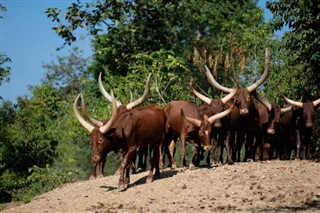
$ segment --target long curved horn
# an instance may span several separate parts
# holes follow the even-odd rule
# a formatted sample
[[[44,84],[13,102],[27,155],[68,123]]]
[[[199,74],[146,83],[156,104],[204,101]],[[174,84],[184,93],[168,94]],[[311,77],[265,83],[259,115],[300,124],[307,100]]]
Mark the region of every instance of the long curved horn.
[[[105,89],[103,86],[102,81],[102,73],[100,72],[98,80],[98,85],[101,92],[104,97],[110,102],[112,102],[112,99],[110,95]],[[122,104],[122,103],[116,100],[117,107],[121,106]]]
[[[201,94],[195,90],[191,83],[190,82],[189,86],[192,93],[205,103],[209,105],[210,105],[210,104],[212,100],[212,99]]]
[[[247,86],[247,90],[250,92],[252,92],[254,90],[267,80],[269,72],[270,55],[268,48],[266,48],[265,51],[265,61],[264,72],[259,80],[252,84],[253,85]]]
[[[313,101],[313,104],[315,108],[319,103],[320,105],[320,99]]]
[[[208,80],[211,85],[224,92],[231,93],[232,91],[232,89],[230,88],[225,87],[221,85],[215,80],[208,67],[205,64],[206,73]]]
[[[282,114],[288,112],[292,110],[292,106],[287,106],[289,107],[284,107],[280,108],[281,115]]]
[[[143,96],[136,100],[126,105],[127,110],[128,109],[131,109],[139,105],[148,99],[150,88],[150,81],[151,73],[150,73],[147,78],[145,86],[145,90],[144,91]]]
[[[99,128],[99,131],[103,134],[107,132],[112,126],[116,120],[117,118],[117,104],[112,91],[111,91],[112,107],[112,115],[109,121],[103,126]]]
[[[265,106],[268,110],[269,111],[273,110],[272,109],[272,104],[268,101],[264,95],[260,95],[255,91],[254,90],[253,95],[255,98],[257,100]]]
[[[215,121],[224,117],[229,114],[234,106],[234,103],[231,107],[224,111],[216,114],[208,118],[208,120],[211,124]]]
[[[290,99],[285,96],[283,96],[283,97],[287,103],[288,103],[295,106],[302,108],[303,107],[303,103],[301,102],[295,101]]]
[[[229,94],[222,98],[221,99],[222,103],[225,104],[234,97],[237,92],[239,87],[237,86],[236,88],[232,89],[232,90]]]
[[[86,108],[84,99],[82,93],[81,96],[81,101],[82,113],[84,118],[89,121],[96,126],[99,127],[103,126],[103,122],[97,120],[91,117],[88,113]]]
[[[91,133],[93,131],[94,127],[95,126],[93,126],[86,121],[81,117],[79,112],[78,109],[77,105],[79,97],[83,98],[83,95],[80,93],[76,98],[74,102],[73,107],[74,113],[76,118],[81,125]]]

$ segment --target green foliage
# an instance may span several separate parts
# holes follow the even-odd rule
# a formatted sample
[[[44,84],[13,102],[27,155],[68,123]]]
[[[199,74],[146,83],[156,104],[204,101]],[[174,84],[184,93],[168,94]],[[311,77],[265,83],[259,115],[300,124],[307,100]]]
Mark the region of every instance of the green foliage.
[[[299,84],[299,90],[303,92],[298,95],[305,101],[314,99],[320,95],[316,93],[319,91],[320,79],[320,41],[319,37],[320,29],[318,26],[320,25],[320,13],[319,2],[314,0],[302,1],[296,0],[294,1],[283,1],[269,2],[267,6],[273,14],[272,26],[276,30],[282,29],[284,26],[288,26],[290,31],[284,34],[281,46],[286,57],[287,57],[286,66],[289,66],[297,82],[305,80],[306,84]]]
[[[46,71],[45,72],[45,77],[43,80],[44,83],[48,83],[53,85],[58,90],[60,98],[65,99],[69,96],[75,95],[75,94],[84,89],[84,85],[90,80],[91,76],[87,69],[89,63],[89,59],[81,57],[82,51],[80,51],[78,47],[74,47],[73,49],[69,51],[69,55],[65,56],[57,56],[57,60],[48,64],[44,64],[43,67]]]

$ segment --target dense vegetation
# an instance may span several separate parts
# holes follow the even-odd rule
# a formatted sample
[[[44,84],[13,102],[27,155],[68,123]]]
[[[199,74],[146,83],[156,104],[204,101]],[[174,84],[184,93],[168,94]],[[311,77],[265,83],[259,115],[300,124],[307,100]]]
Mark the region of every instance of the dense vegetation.
[[[270,101],[283,105],[282,93],[295,100],[307,101],[319,98],[320,32],[320,7],[316,1],[304,0],[268,2],[267,6],[275,17],[267,24],[263,18],[263,12],[254,0],[220,1],[156,1],[130,1],[126,0],[116,1],[97,0],[90,3],[72,3],[63,16],[58,8],[48,8],[46,12],[48,16],[57,26],[53,29],[65,41],[61,48],[65,45],[71,45],[76,39],[75,32],[80,28],[87,29],[93,38],[92,47],[94,54],[91,59],[83,58],[80,51],[75,47],[67,56],[59,56],[56,61],[43,65],[44,75],[42,83],[31,88],[32,97],[19,97],[15,105],[8,101],[1,99],[0,112],[0,203],[15,200],[28,201],[32,196],[49,190],[63,183],[88,178],[90,171],[90,147],[88,134],[77,122],[73,114],[72,105],[77,93],[84,92],[90,115],[98,119],[107,118],[110,114],[110,105],[102,98],[97,85],[97,76],[103,71],[105,86],[108,90],[113,89],[117,99],[125,103],[130,100],[130,91],[134,99],[140,96],[148,73],[152,72],[151,94],[148,103],[158,103],[162,106],[174,99],[183,99],[200,103],[188,90],[188,82],[194,77],[196,89],[214,98],[220,96],[220,92],[210,86],[204,74],[204,64],[208,65],[223,85],[232,86],[237,82],[247,85],[262,73],[265,47],[269,47],[271,51],[271,74],[262,89]],[[319,115],[316,119],[316,129],[311,151],[311,155],[315,158],[320,156],[319,127]],[[0,83],[8,79],[10,71],[8,66],[9,58],[1,53]],[[118,164],[120,156],[112,153],[108,158],[106,174],[113,174]],[[273,33],[286,25],[289,29],[282,38],[275,39]],[[1,12],[6,9],[1,4]]]

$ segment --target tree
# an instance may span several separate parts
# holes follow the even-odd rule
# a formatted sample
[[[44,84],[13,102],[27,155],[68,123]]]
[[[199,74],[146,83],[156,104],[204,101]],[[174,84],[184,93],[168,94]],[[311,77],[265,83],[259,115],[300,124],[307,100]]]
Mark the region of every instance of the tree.
[[[52,61],[50,64],[44,64],[43,67],[46,71],[45,72],[45,77],[42,81],[45,83],[47,82],[53,84],[54,86],[59,92],[61,98],[65,99],[69,96],[73,96],[80,91],[83,91],[85,83],[93,79],[87,69],[89,63],[89,59],[84,58],[81,56],[81,52],[78,47],[74,47],[73,49],[69,51],[69,56],[57,56],[57,62]]]
[[[305,85],[299,85],[298,92],[294,98],[296,99],[311,100],[319,96],[320,74],[320,36],[319,38],[320,31],[319,27],[320,23],[320,13],[319,2],[315,0],[309,0],[301,1],[297,0],[288,2],[289,1],[268,2],[267,6],[273,14],[273,18],[271,22],[274,30],[280,30],[285,26],[289,26],[289,31],[285,33],[282,39],[283,41],[282,45],[281,45],[283,53],[287,56],[286,66],[292,67],[291,68],[290,72],[295,73],[296,81],[304,81]]]
[[[124,1],[98,1],[82,4],[78,2],[67,8],[67,12],[64,18],[65,22],[61,21],[60,11],[55,8],[49,8],[46,13],[59,25],[53,29],[65,40],[65,44],[70,44],[76,39],[75,34],[76,30],[88,26],[89,33],[97,35],[93,43],[93,47],[96,54],[93,59],[93,63],[90,68],[96,79],[101,70],[107,70],[111,73],[126,76],[129,67],[134,61],[136,57],[131,57],[137,54],[148,54],[152,52],[161,50],[172,51],[179,57],[183,58],[188,66],[191,73],[196,74],[192,60],[197,34],[201,35],[200,47],[206,44],[205,53],[202,57],[212,65],[212,56],[224,56],[228,51],[231,55],[232,50],[242,50],[242,54],[247,56],[257,54],[257,50],[263,52],[263,48],[257,48],[258,45],[267,46],[266,39],[271,34],[263,22],[263,13],[257,6],[255,1],[212,1],[137,1]]]

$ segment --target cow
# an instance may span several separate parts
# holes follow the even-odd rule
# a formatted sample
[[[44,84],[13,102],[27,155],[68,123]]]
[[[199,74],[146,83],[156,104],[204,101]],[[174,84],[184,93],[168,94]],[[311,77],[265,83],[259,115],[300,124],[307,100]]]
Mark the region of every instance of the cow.
[[[280,125],[281,118],[284,114],[292,110],[292,106],[288,106],[280,107],[276,106],[274,103],[270,103],[264,95],[260,95],[254,92],[254,96],[256,100],[264,104],[258,104],[257,108],[259,113],[258,128],[257,136],[253,148],[253,152],[252,156],[255,156],[256,152],[260,153],[259,158],[261,160],[269,159],[270,160],[274,158],[279,158],[280,155],[279,152],[283,153],[283,143],[279,140],[280,134],[279,123]],[[273,155],[275,151],[275,156]]]
[[[137,107],[146,101],[148,98],[150,90],[150,81],[151,73],[150,73],[147,78],[143,95],[138,99],[134,101],[131,91],[130,92],[130,103],[129,103],[125,105],[120,102],[120,101],[116,100],[117,106],[119,113],[125,112],[132,109]],[[132,171],[137,171],[135,172],[144,171],[146,168],[146,164],[148,152],[148,148],[146,147],[141,147],[143,148],[139,149],[138,156],[138,167],[139,168],[135,169],[135,163],[133,163],[132,167]],[[110,95],[105,89],[102,82],[102,73],[99,74],[98,82],[98,86],[102,95],[104,96],[107,101],[111,102],[111,97]],[[119,172],[120,166],[116,173],[117,175]]]
[[[149,173],[147,179],[147,183],[151,182],[154,178],[153,171],[155,168],[155,176],[159,176],[160,173],[159,168],[159,155],[160,157],[159,149],[164,137],[165,119],[163,108],[155,104],[142,107],[138,109],[134,109],[123,112],[119,114],[113,94],[111,92],[112,106],[112,115],[109,121],[99,128],[92,125],[80,116],[77,107],[78,99],[83,100],[83,95],[79,94],[74,103],[74,113],[80,124],[90,132],[90,138],[93,145],[93,160],[96,162],[102,162],[98,160],[103,157],[105,158],[110,151],[123,153],[123,158],[120,165],[120,175],[118,187],[119,191],[123,191],[126,190],[130,182],[130,177],[129,168],[135,157],[140,147],[150,146],[153,153]]]
[[[198,153],[198,149],[201,144],[204,150],[209,150],[211,146],[210,142],[211,126],[214,121],[223,117],[230,113],[231,108],[215,115],[209,117],[205,115],[201,118],[197,105],[191,102],[182,100],[176,100],[172,101],[165,106],[164,110],[166,118],[166,134],[172,136],[172,139],[169,150],[171,159],[171,167],[175,169],[175,163],[173,157],[173,144],[179,136],[180,140],[180,168],[184,170],[185,164],[185,146],[187,141],[194,145],[192,160],[189,166],[190,170],[194,168],[196,164],[196,154]]]
[[[125,105],[115,99],[116,104],[117,108],[117,113],[120,114],[124,112],[129,111],[135,108],[140,105],[147,99],[149,95],[150,85],[150,80],[151,74],[148,75],[145,85],[145,89],[143,94],[139,99],[131,101],[131,102]],[[93,148],[92,151],[92,163],[93,165],[91,173],[90,179],[93,179],[103,177],[103,173],[105,161],[106,156],[101,151],[102,155],[103,156],[98,156],[95,152]],[[84,118],[92,125],[99,128],[99,127],[103,126],[107,121],[108,123],[108,118],[100,121],[93,118],[89,116],[86,110],[84,99],[82,97],[82,113]],[[102,82],[102,73],[100,73],[98,80],[98,85],[100,90],[102,94],[108,101],[112,102],[111,96],[104,88]],[[92,143],[92,146],[95,147],[95,144]],[[142,149],[138,151],[140,152],[144,149]]]
[[[235,96],[236,104],[238,111],[230,114],[231,119],[232,121],[231,126],[237,126],[237,140],[235,146],[233,150],[233,161],[240,161],[240,151],[246,135],[245,156],[244,161],[251,160],[253,159],[253,156],[251,155],[253,142],[257,131],[257,124],[259,115],[254,101],[253,92],[262,84],[267,80],[269,72],[269,68],[270,56],[268,48],[266,48],[265,53],[265,62],[264,71],[262,75],[259,80],[252,84],[246,87],[239,88]],[[220,90],[224,92],[230,93],[232,90],[232,88],[225,87],[219,84],[214,78],[207,66],[205,66],[206,70],[206,74],[209,82],[215,87]]]
[[[308,152],[312,134],[314,123],[314,116],[315,110],[319,109],[320,103],[320,99],[314,100],[316,101],[303,102],[297,101],[290,99],[285,96],[284,95],[284,99],[287,103],[297,107],[297,114],[295,118],[295,140],[296,144],[295,151],[295,159],[306,159],[307,157]],[[301,154],[301,149],[305,151]]]
[[[217,164],[217,154],[219,145],[226,148],[227,156],[227,164],[234,164],[231,158],[230,145],[230,140],[231,134],[229,126],[230,119],[228,115],[220,119],[215,120],[212,126],[212,131],[211,135],[213,139],[211,159],[207,159],[208,163],[213,166]],[[236,92],[237,94],[238,87],[235,88],[230,92],[231,93],[220,99],[212,99],[202,94],[195,90],[192,84],[192,80],[189,85],[191,92],[201,100],[205,103],[199,107],[199,111],[202,118],[205,115],[210,116],[214,115],[223,111],[230,107],[225,105],[235,96]],[[223,149],[222,147],[220,158],[222,158]]]

